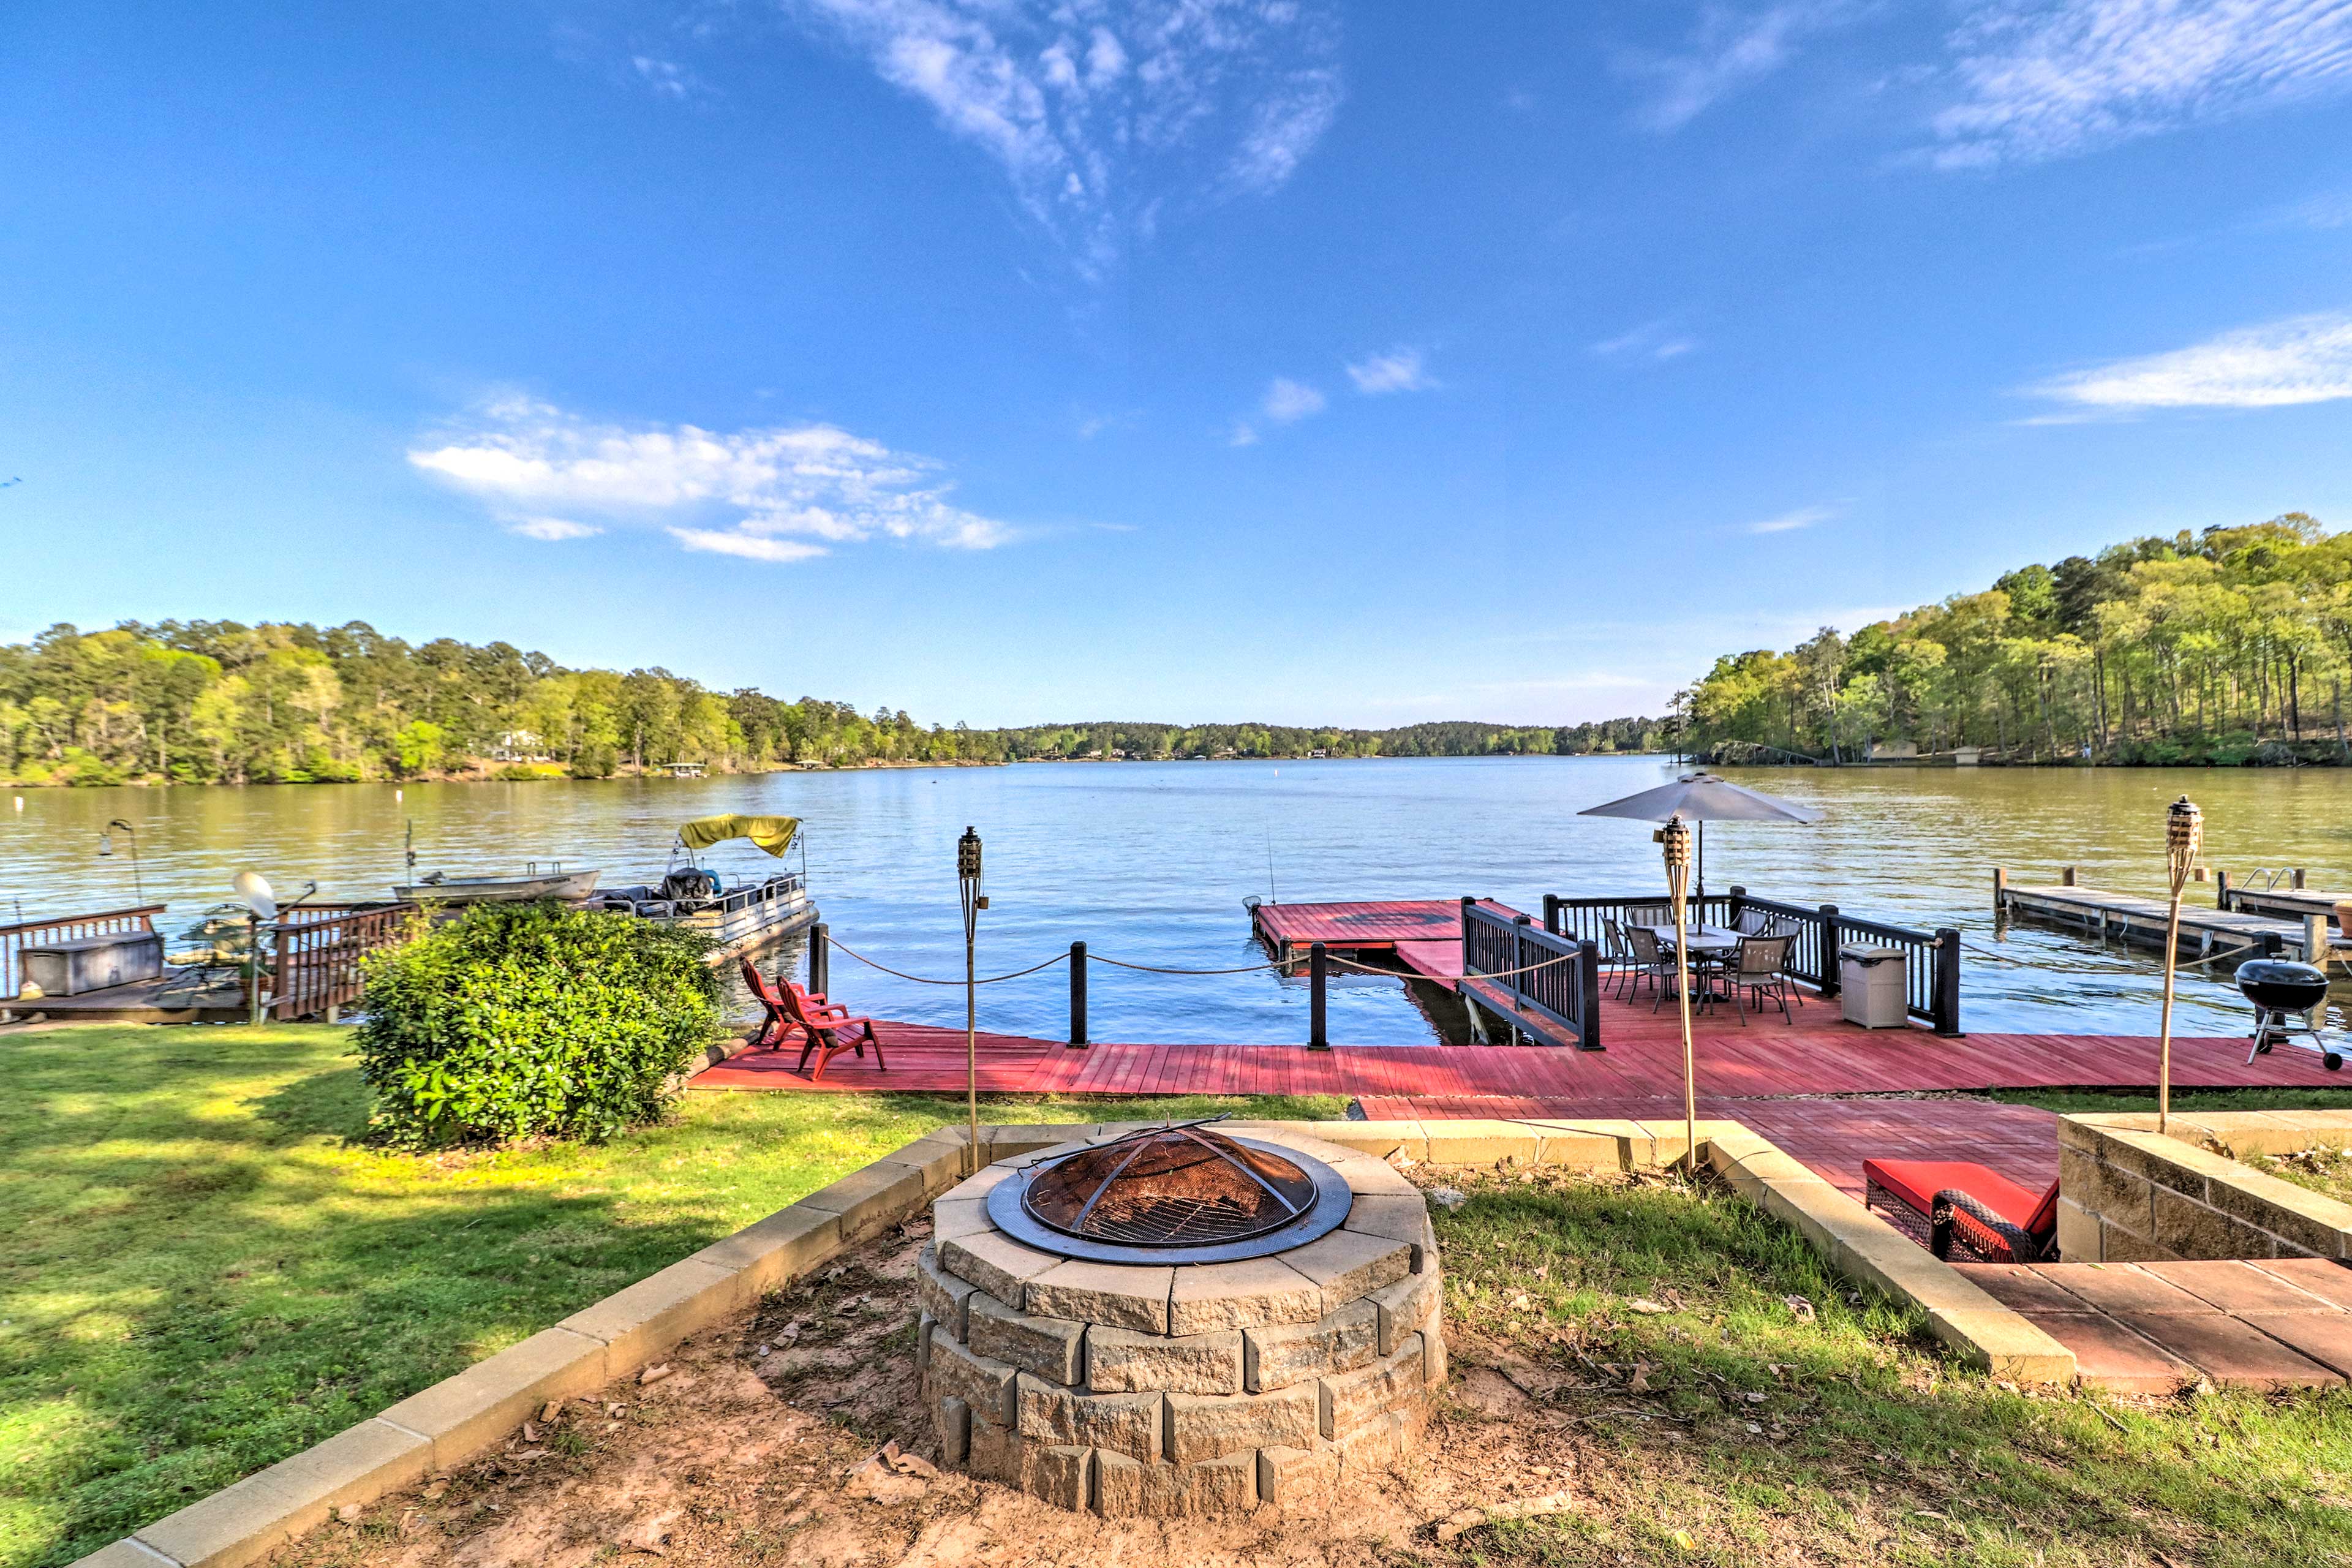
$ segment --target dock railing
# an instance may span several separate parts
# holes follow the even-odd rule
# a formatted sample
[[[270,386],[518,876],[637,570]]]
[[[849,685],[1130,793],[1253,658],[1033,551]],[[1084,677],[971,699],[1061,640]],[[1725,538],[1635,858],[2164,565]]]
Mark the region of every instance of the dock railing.
[[[16,1000],[24,985],[20,957],[22,949],[102,935],[153,931],[153,917],[164,912],[166,906],[159,903],[0,926],[0,1003]]]
[[[1688,900],[1691,923],[1736,927],[1742,913],[1759,911],[1773,916],[1780,929],[1797,936],[1789,954],[1788,973],[1825,998],[1839,995],[1839,951],[1849,942],[1904,949],[1906,1009],[1909,1016],[1929,1024],[1938,1035],[1959,1036],[1961,941],[1958,930],[1945,927],[1932,933],[1843,914],[1835,904],[1804,905],[1755,896],[1735,884],[1727,893],[1696,896]],[[1587,942],[1602,939],[1607,919],[1625,924],[1629,909],[1664,909],[1671,900],[1664,892],[1626,897],[1573,898],[1544,896],[1544,927],[1555,937]]]
[[[1465,982],[1480,979],[1508,993],[1513,1005],[1547,1019],[1572,1034],[1580,1049],[1601,1050],[1599,1001],[1599,948],[1592,940],[1569,938],[1538,925],[1527,915],[1507,917],[1466,897],[1462,901]]]
[[[402,942],[419,909],[413,903],[363,905],[305,905],[287,911],[289,918],[271,924],[272,958],[268,1009],[279,1023],[321,1015],[333,1021],[343,1006],[360,999],[362,991],[362,959],[370,952]]]

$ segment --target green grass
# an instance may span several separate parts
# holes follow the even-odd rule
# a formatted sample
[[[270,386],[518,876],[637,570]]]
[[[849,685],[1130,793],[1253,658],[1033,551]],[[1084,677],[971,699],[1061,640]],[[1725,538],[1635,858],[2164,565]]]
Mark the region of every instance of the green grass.
[[[2249,1088],[2245,1089],[2174,1090],[2169,1101],[2174,1111],[2244,1111],[2304,1109],[2352,1110],[2352,1089]],[[1981,1097],[2001,1102],[2039,1107],[2063,1114],[2155,1111],[2158,1105],[2153,1089],[2145,1091],[2000,1090],[1988,1091]]]
[[[2342,1144],[2320,1144],[2279,1155],[2257,1154],[2248,1156],[2243,1163],[2257,1170],[2340,1202],[2352,1203],[2352,1156]]]
[[[961,1101],[913,1096],[716,1094],[688,1096],[670,1122],[593,1146],[419,1157],[360,1146],[368,1106],[341,1028],[90,1027],[0,1037],[0,1568],[61,1563],[323,1437],[964,1113]],[[991,1100],[981,1110],[991,1121],[1100,1121],[1228,1110],[1255,1116],[1334,1117],[1340,1100],[1193,1099],[1145,1100]]]
[[[2011,1565],[2202,1564],[2223,1568],[2352,1558],[2352,1392],[2256,1396],[2227,1393],[2120,1401],[2020,1393],[1955,1367],[1926,1344],[1917,1315],[1853,1294],[1787,1228],[1717,1187],[1560,1178],[1473,1185],[1465,1206],[1438,1217],[1456,1374],[1487,1356],[1537,1394],[1535,1407],[1491,1429],[1496,1483],[1542,1455],[1549,1425],[1575,1453],[1579,1513],[1475,1529],[1447,1546],[1423,1542],[1390,1562],[1496,1564],[1983,1563]],[[1790,1296],[1811,1303],[1814,1321],[1801,1321]]]

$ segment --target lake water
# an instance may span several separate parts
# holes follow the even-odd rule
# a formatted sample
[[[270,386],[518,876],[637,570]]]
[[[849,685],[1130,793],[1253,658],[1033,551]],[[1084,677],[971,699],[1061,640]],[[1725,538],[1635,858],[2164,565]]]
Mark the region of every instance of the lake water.
[[[413,824],[421,871],[519,870],[527,859],[602,867],[611,885],[657,875],[678,821],[727,810],[802,816],[810,887],[837,940],[912,974],[961,975],[954,841],[968,823],[983,835],[991,909],[981,917],[981,972],[1016,970],[1085,939],[1095,952],[1138,963],[1206,969],[1262,962],[1242,900],[1491,897],[1537,913],[1542,895],[1633,893],[1664,886],[1647,824],[1577,816],[1580,808],[1669,780],[1677,768],[1660,758],[1060,764],[773,774],[683,781],[29,791],[0,805],[0,909],[44,915],[131,902],[131,858],[95,853],[109,819],[133,824],[147,895],[170,900],[174,931],[227,894],[235,870],[260,869],[286,899],[315,878],[323,896],[383,898],[400,871],[404,829]],[[2352,889],[2352,770],[1899,770],[1735,769],[1738,780],[1826,811],[1819,826],[1719,825],[1706,833],[1707,881],[1916,927],[1958,926],[1971,942],[2023,963],[1967,956],[1962,1021],[1971,1030],[2153,1033],[2159,982],[2150,956],[2023,924],[1994,930],[1990,869],[2044,882],[2072,862],[2088,885],[2161,894],[2163,806],[2185,790],[2207,814],[2209,864],[2231,869],[2303,865],[2315,888]],[[1092,1036],[1099,1040],[1300,1043],[1307,1034],[1307,989],[1265,973],[1186,979],[1096,966],[1090,975]],[[1427,1041],[1432,1028],[1398,981],[1370,977],[1334,984],[1329,1031],[1341,1044]],[[834,994],[862,1012],[961,1026],[961,989],[909,984],[835,954]],[[1058,969],[982,991],[982,1027],[1058,1037],[1067,1026],[1067,979]],[[2181,982],[2183,1031],[2243,1033],[2249,1013],[2232,986],[2189,973]],[[719,850],[715,864],[730,879],[773,864],[740,844]]]

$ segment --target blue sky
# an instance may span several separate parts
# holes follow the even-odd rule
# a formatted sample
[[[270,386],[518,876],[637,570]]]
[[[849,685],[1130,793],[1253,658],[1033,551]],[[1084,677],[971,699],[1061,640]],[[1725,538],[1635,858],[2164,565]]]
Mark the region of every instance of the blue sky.
[[[1658,709],[1717,652],[1787,644],[2134,532],[2248,521],[2295,508],[2352,523],[2352,6],[2340,0],[1339,7],[1301,0],[795,0],[285,8],[224,4],[14,7],[0,21],[0,637],[127,617],[362,618],[397,635],[506,638],[568,662],[636,665],[983,724],[1087,718],[1561,721]]]

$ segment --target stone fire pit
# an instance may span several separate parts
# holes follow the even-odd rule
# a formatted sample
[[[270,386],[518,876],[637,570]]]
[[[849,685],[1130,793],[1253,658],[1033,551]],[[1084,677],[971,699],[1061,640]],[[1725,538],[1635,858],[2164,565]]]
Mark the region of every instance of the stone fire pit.
[[[1102,1517],[1225,1514],[1276,1501],[1418,1444],[1430,1388],[1444,1379],[1439,1263],[1423,1197],[1383,1162],[1282,1130],[1201,1126],[1109,1135],[991,1166],[936,1200],[934,1241],[919,1259],[917,1367],[948,1465]]]

